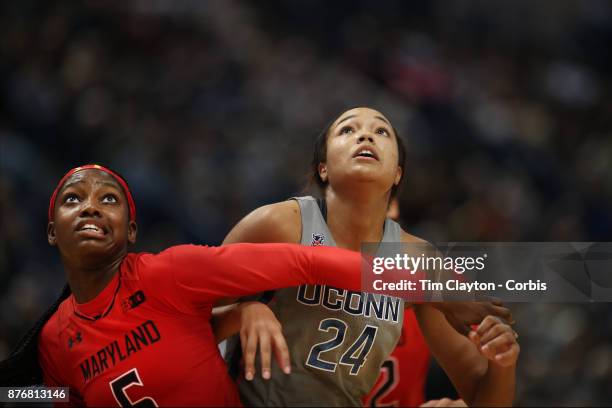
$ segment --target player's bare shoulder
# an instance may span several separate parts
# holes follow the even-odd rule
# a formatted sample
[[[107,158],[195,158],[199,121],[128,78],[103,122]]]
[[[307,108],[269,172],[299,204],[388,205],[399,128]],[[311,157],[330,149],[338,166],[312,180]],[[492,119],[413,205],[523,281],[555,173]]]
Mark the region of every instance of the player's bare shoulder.
[[[224,240],[224,244],[243,242],[263,243],[264,242],[276,242],[299,243],[301,238],[301,217],[299,205],[296,200],[289,200],[263,206],[254,210],[242,219],[230,232]]]

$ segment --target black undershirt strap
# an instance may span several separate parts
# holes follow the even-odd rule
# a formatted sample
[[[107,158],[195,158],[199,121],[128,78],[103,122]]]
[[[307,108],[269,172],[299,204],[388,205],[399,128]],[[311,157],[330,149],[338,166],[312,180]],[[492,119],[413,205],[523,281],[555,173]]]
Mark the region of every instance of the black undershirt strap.
[[[323,198],[316,198],[317,205],[318,205],[322,215],[325,222],[326,224],[327,222],[327,209],[326,200]]]
[[[74,310],[74,314],[79,318],[91,321],[95,321],[108,315],[114,306],[115,300],[121,286],[121,276],[119,276],[119,281],[117,287],[114,292],[111,302],[105,311],[101,314],[99,314],[95,316],[88,316],[80,313],[76,310]]]

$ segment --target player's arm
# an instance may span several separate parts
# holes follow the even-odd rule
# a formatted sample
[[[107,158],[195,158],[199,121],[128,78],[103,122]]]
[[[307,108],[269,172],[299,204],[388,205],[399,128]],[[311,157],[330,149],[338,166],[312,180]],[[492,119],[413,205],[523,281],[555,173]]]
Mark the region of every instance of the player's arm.
[[[150,290],[157,292],[157,296],[169,303],[188,312],[185,307],[193,311],[204,306],[208,306],[225,297],[240,297],[269,290],[306,284],[325,284],[350,290],[361,290],[361,269],[362,259],[359,253],[331,247],[309,247],[292,244],[276,244],[235,244],[219,247],[211,247],[192,245],[183,245],[170,248],[157,255],[146,254],[138,258],[140,275],[146,277]]]
[[[212,304],[224,297],[238,297],[280,288],[319,283],[356,291],[361,291],[361,273],[362,259],[359,253],[332,247],[310,247],[293,244],[233,244],[221,247],[178,246],[166,251],[165,261],[172,265],[170,271],[174,276],[174,281],[171,285],[177,293],[176,298],[179,302],[188,304],[187,308],[195,309],[206,304]],[[269,355],[262,367],[264,378],[269,370]],[[254,353],[256,347],[249,347],[252,341],[250,337],[246,345]],[[287,374],[290,368],[285,363],[282,367]],[[266,345],[266,338],[259,338],[260,344]],[[245,370],[247,376],[253,373],[254,369]],[[262,359],[266,356],[262,347]],[[269,354],[269,346],[265,351]]]
[[[272,349],[279,365],[285,374],[290,374],[291,369],[288,345],[282,331],[282,326],[271,309],[266,304],[255,301],[247,301],[226,306],[216,307],[213,311],[211,322],[217,342],[239,333],[244,363],[244,374],[246,380],[252,380],[256,374],[255,359],[259,347],[260,354],[261,372],[262,377],[266,379],[270,378]]]
[[[461,334],[466,335],[470,332],[471,326],[479,324],[485,317],[490,315],[499,317],[505,322],[510,324],[514,323],[511,311],[502,304],[500,300],[491,299],[491,302],[430,302],[428,304],[443,313],[447,321],[455,330]],[[402,242],[406,244],[414,244],[419,246],[419,253],[421,250],[420,246],[425,245],[429,247],[430,245],[427,241],[402,231]],[[430,251],[441,257],[438,251],[431,247]],[[413,306],[418,309],[421,305],[415,304]],[[411,306],[411,304],[406,302],[406,307]]]
[[[301,221],[299,205],[295,199],[263,206],[254,210],[237,223],[225,238],[222,245],[238,243],[299,243],[301,239]],[[224,306],[238,302],[239,298],[225,298],[216,302],[215,306]],[[222,322],[217,322],[218,325],[222,325],[227,324]],[[235,325],[235,322],[226,322],[229,324]],[[217,316],[225,316],[224,314],[218,313]]]
[[[461,335],[449,325],[442,313],[429,305],[425,304],[415,310],[419,324],[432,353],[450,378],[461,397],[470,406],[508,406],[512,404],[514,397],[516,363],[520,349],[517,343],[513,330],[506,324],[497,318],[492,316],[485,318],[476,331],[470,333],[469,339]]]
[[[290,374],[291,370],[288,346],[282,332],[282,326],[270,308],[264,304],[253,300],[232,305],[215,308],[213,312],[217,318],[212,320],[214,333],[218,342],[229,336],[239,333],[244,361],[244,372],[246,380],[253,380],[255,373],[255,358],[258,347],[260,348],[261,366],[261,374],[264,379],[270,379],[272,348],[274,348],[274,353],[278,364],[286,374]]]
[[[238,333],[240,329],[241,319],[241,312],[238,307],[241,303],[234,303],[226,305],[220,306],[215,306],[212,312],[211,323],[216,342],[219,343]]]
[[[254,364],[257,347],[260,347],[262,376],[265,378],[270,371],[271,355],[272,346],[278,362],[286,373],[290,373],[290,366],[288,349],[280,324],[272,312],[267,306],[257,302],[245,302],[229,306],[224,304],[238,302],[238,298],[222,299],[214,304],[218,306],[213,311],[212,323],[214,333],[218,342],[233,335],[240,333],[241,343],[245,364],[245,378],[252,379],[255,371]],[[229,232],[224,241],[223,245],[238,243],[267,243],[276,242],[299,243],[301,239],[301,219],[299,205],[295,199],[259,207],[246,216]]]
[[[228,234],[223,242],[223,245],[237,243],[299,243],[301,239],[301,219],[299,205],[295,199],[277,203],[260,207],[250,213],[241,220]]]
[[[275,244],[234,244],[221,247],[206,247],[189,245],[173,247],[168,260],[173,265],[172,270],[176,287],[188,300],[192,300],[196,303],[213,303],[220,298],[242,296],[285,287],[299,286],[303,284],[324,284],[351,290],[361,290],[361,273],[362,259],[360,253],[332,247],[309,247],[292,244]]]

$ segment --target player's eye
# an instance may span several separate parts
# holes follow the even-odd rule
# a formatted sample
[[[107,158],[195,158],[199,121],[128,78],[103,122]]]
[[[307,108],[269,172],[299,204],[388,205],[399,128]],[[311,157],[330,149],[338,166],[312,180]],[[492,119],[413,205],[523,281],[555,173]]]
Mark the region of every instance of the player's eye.
[[[116,196],[112,194],[107,194],[102,198],[102,202],[105,203],[117,203],[118,201]]]
[[[343,127],[342,127],[339,133],[342,134],[349,134],[353,132],[354,131],[352,127],[350,126],[345,126]]]
[[[377,134],[385,136],[389,136],[389,132],[384,128],[378,128],[376,131]]]
[[[78,196],[75,194],[73,193],[69,193],[64,196],[63,201],[65,203],[77,203],[79,200]]]

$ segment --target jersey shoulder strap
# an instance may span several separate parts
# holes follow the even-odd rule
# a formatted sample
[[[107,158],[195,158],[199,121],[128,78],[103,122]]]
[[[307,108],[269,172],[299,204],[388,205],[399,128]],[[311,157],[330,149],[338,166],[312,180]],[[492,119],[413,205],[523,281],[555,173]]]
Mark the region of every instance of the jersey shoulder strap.
[[[324,200],[315,198],[311,196],[293,197],[298,203],[300,208],[302,225],[302,233],[301,244],[309,246],[318,246],[322,245],[329,246],[337,246],[328,228],[326,220],[327,216],[327,208]]]
[[[386,218],[384,226],[384,231],[383,236],[381,242],[393,242],[397,243],[401,242],[401,236],[402,230],[400,225],[395,221],[389,218]]]

